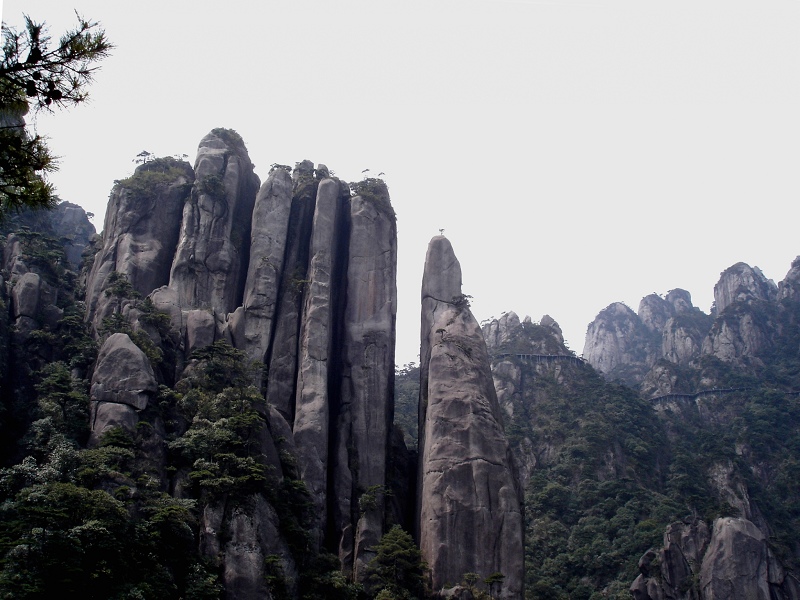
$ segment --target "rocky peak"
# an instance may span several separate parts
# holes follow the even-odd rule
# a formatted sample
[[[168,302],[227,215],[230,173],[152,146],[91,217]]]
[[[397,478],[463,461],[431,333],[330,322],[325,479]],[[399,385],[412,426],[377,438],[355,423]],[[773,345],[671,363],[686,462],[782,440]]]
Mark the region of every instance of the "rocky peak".
[[[719,280],[714,288],[715,308],[717,314],[721,314],[727,307],[735,302],[749,302],[753,300],[774,301],[777,297],[777,286],[773,281],[766,278],[758,267],[751,267],[745,263],[739,262],[722,272]]]
[[[430,241],[423,274],[421,294],[423,304],[428,301],[451,303],[462,295],[462,273],[460,264],[453,251],[449,241],[443,236],[436,236]]]
[[[482,332],[491,356],[510,353],[553,355],[568,355],[572,353],[565,346],[561,329],[557,322],[548,315],[544,315],[539,323],[534,323],[528,315],[521,321],[514,311],[505,312],[499,319],[493,319],[482,325]]]
[[[655,361],[659,341],[645,325],[636,313],[622,302],[616,302],[605,308],[588,327],[583,354],[584,358],[596,369],[606,375],[623,375],[626,369],[635,369],[635,374],[627,373],[624,378],[630,380],[640,380]],[[666,303],[658,304],[652,301],[647,301],[646,306],[654,306],[665,307]]]
[[[669,319],[678,314],[691,311],[693,307],[690,293],[682,289],[672,289],[663,298],[655,293],[648,295],[641,300],[637,314],[645,326],[652,332],[661,333]]]
[[[170,273],[169,287],[176,290],[181,306],[185,308],[213,308],[223,314],[231,312],[242,303],[250,246],[250,227],[255,199],[260,184],[241,137],[231,130],[219,128],[213,130],[201,140],[194,168],[195,178],[190,197],[184,206],[178,244]]]
[[[779,284],[778,295],[778,300],[789,299],[796,301],[800,299],[800,255],[792,261],[790,269],[783,281]]]
[[[660,332],[663,328],[667,320],[675,313],[672,305],[658,294],[654,293],[643,298],[640,302],[637,314],[644,325],[648,329],[653,332]]]
[[[675,314],[691,311],[694,308],[691,299],[691,295],[688,291],[678,288],[668,291],[665,297],[665,300],[672,305]]]

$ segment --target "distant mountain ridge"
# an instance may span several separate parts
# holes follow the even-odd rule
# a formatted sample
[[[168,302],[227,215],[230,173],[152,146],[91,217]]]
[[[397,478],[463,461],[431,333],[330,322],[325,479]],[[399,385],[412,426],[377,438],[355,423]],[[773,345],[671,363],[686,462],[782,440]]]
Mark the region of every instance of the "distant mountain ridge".
[[[797,300],[799,258],[794,260],[784,280],[778,285],[767,279],[759,269],[740,262],[723,271],[714,289],[715,302],[711,314],[707,315],[692,305],[690,295],[684,290],[672,290],[664,297],[652,294],[643,298],[636,313],[622,303],[615,303],[602,310],[588,328],[582,357],[608,378],[619,378],[630,385],[640,387],[644,395],[655,396],[676,393],[692,393],[700,389],[680,375],[680,367],[695,366],[705,358],[710,357],[751,370],[764,366],[765,358],[774,348],[774,340],[779,333],[784,301]]]

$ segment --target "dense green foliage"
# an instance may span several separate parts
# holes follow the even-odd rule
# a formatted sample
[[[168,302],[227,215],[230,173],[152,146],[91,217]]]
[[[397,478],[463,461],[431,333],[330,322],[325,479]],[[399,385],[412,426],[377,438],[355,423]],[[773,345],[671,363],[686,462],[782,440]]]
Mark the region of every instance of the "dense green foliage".
[[[377,556],[369,563],[367,573],[367,582],[378,591],[378,596],[386,599],[409,600],[422,597],[424,593],[424,576],[426,568],[419,549],[410,534],[404,531],[399,525],[395,525],[385,534],[374,548]]]
[[[125,189],[137,200],[152,200],[168,186],[178,184],[182,176],[187,181],[183,184],[183,193],[187,195],[192,185],[192,171],[187,163],[171,157],[159,157],[147,161],[139,166],[131,176],[125,179],[115,181],[115,184]]]
[[[800,445],[800,399],[787,391],[800,389],[797,307],[786,301],[781,310],[757,303],[731,307],[725,318],[744,315],[774,334],[768,352],[742,369],[707,355],[691,366],[675,366],[674,372],[687,390],[696,391],[708,387],[742,390],[655,405],[624,385],[605,381],[590,368],[573,365],[553,369],[516,360],[525,384],[511,400],[515,418],[506,424],[506,432],[522,462],[531,470],[526,491],[526,586],[528,598],[629,598],[628,587],[638,573],[637,560],[650,547],[659,547],[667,523],[695,515],[710,522],[718,516],[741,516],[739,505],[733,506],[712,480],[712,473],[727,473],[733,484],[742,483],[775,532],[769,543],[790,568],[798,568],[790,547],[798,527],[800,491],[789,483],[797,480]],[[691,314],[680,325],[709,330],[708,318]]]
[[[396,215],[389,199],[388,190],[385,182],[379,178],[366,178],[360,181],[350,183],[350,188],[353,195],[359,196],[371,203],[378,211],[387,216],[394,222],[396,219]]]

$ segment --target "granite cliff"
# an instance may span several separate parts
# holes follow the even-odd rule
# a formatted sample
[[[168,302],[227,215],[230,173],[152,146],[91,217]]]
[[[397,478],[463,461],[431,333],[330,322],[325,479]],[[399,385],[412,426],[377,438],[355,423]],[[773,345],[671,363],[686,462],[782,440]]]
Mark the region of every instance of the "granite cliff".
[[[752,372],[764,367],[766,358],[774,351],[774,342],[780,335],[781,321],[786,318],[787,310],[780,300],[791,295],[797,279],[793,269],[779,286],[764,277],[761,271],[744,263],[737,263],[721,273],[714,290],[715,301],[709,315],[693,306],[688,292],[678,289],[670,291],[663,297],[654,293],[642,299],[637,313],[621,303],[614,303],[599,313],[587,330],[583,356],[594,367],[610,379],[619,378],[630,385],[640,387],[643,393],[653,397],[675,392],[686,393],[693,391],[696,383],[681,376],[681,371],[696,369],[703,363],[716,359]]]
[[[419,593],[422,580],[402,586],[379,566],[383,535],[395,525],[416,530],[433,589],[469,596],[469,589],[456,585],[475,573],[504,598],[522,598],[523,542],[521,498],[479,328],[460,294],[460,270],[444,237],[434,241],[422,288],[428,391],[420,419],[428,446],[418,462],[393,424],[397,238],[395,217],[384,182],[376,178],[345,184],[320,164],[274,165],[261,185],[239,134],[216,128],[201,140],[194,165],[170,158],[150,159],[111,189],[102,237],[82,225],[73,205],[62,204],[46,226],[77,229],[66,247],[29,248],[33,234],[13,233],[7,238],[4,260],[11,320],[11,353],[3,346],[2,358],[13,367],[4,375],[4,402],[15,418],[4,422],[10,465],[21,451],[36,478],[5,472],[5,493],[24,493],[33,485],[69,485],[71,494],[96,493],[96,502],[116,502],[137,530],[172,539],[184,549],[167,557],[160,548],[124,577],[85,585],[100,597],[121,585],[149,598],[143,575],[159,561],[165,579],[155,587],[170,596],[192,589],[199,597],[254,598],[351,598],[378,593]],[[67,252],[68,259],[56,273],[40,259],[44,252]],[[150,538],[123,534],[119,543],[140,554]],[[50,464],[65,450],[80,473]],[[72,245],[87,253],[77,264]],[[50,594],[50,579],[34,570]],[[41,569],[51,559],[42,547]],[[444,393],[456,383],[461,385],[457,394]],[[77,573],[92,568],[78,560]],[[465,355],[451,365],[455,350]],[[172,533],[157,533],[168,522]],[[25,374],[10,373],[25,364]]]
[[[132,369],[147,381],[128,378],[119,369],[147,361],[125,332],[101,338],[100,356],[92,381],[92,440],[100,441],[104,432],[119,426],[132,432],[160,383],[181,383],[196,359],[192,353],[222,341],[243,352],[256,366],[252,382],[265,398],[262,417],[274,440],[287,431],[300,480],[308,491],[312,505],[311,549],[336,552],[344,571],[359,581],[385,528],[385,493],[392,413],[392,381],[394,369],[396,238],[394,216],[385,186],[376,179],[363,184],[354,195],[347,184],[329,176],[326,167],[302,160],[293,170],[276,164],[260,186],[240,136],[230,130],[214,130],[201,141],[194,167],[167,158],[142,164],[133,176],[118,183],[111,195],[102,242],[87,282],[87,316],[98,334],[108,330],[110,318],[120,314],[133,332],[144,331],[163,354],[171,351],[175,363],[161,366],[160,381],[144,366]],[[148,331],[141,315],[145,312],[168,315],[167,331]],[[236,516],[219,504],[207,517],[225,530]],[[227,561],[231,554],[220,549],[232,541],[217,540],[211,556]],[[131,355],[126,361],[106,360],[121,343]],[[254,513],[237,512],[250,522],[265,510],[258,503]],[[258,585],[242,583],[240,572],[236,589],[260,589]],[[116,293],[122,275],[131,293]],[[367,508],[358,502],[368,492],[375,496]],[[264,579],[264,565],[252,568],[253,577]],[[263,564],[266,550],[255,545],[255,551]],[[275,452],[265,447],[260,452],[267,458]],[[227,565],[223,573],[239,571]],[[280,463],[266,465],[279,471]]]

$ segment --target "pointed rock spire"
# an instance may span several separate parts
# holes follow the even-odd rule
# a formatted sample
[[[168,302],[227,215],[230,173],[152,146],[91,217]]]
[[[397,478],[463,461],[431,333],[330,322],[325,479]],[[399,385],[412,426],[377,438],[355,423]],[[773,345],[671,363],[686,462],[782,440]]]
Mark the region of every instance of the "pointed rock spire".
[[[422,306],[420,420],[419,510],[418,535],[422,553],[429,566],[434,591],[459,582],[465,573],[476,573],[483,579],[498,572],[504,576],[500,598],[522,598],[524,566],[521,497],[510,450],[503,429],[486,346],[479,325],[469,309],[467,299],[461,292],[461,268],[449,241],[444,236],[435,236],[429,244],[422,284]]]

